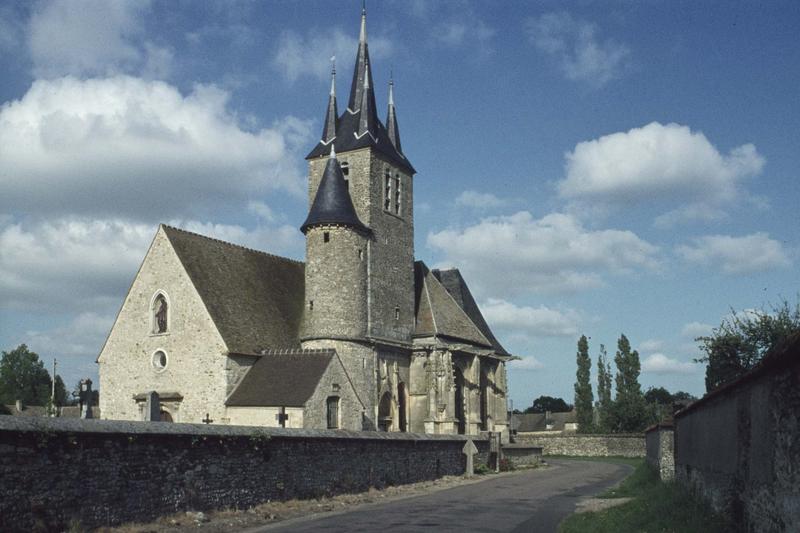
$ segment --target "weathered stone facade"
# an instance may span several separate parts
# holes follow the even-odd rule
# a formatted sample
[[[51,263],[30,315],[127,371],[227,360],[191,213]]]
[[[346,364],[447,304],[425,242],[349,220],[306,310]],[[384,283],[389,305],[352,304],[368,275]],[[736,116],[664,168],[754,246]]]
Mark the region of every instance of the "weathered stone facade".
[[[12,417],[0,417],[0,530],[7,532],[32,531],[35,523],[45,530],[61,531],[77,525],[82,529],[133,521],[144,521],[177,511],[234,508],[242,509],[270,500],[318,497],[433,479],[464,473],[464,437],[387,433],[210,426],[202,425]],[[476,438],[476,464],[487,464],[488,441]]]
[[[235,379],[249,363],[245,360],[228,358],[225,344],[163,230],[159,228],[143,263],[131,287],[98,359],[100,382],[100,408],[104,419],[142,420],[143,401],[134,398],[153,389],[160,393],[177,392],[184,398],[179,402],[163,403],[174,422],[198,423],[208,414],[215,420],[226,420],[225,400],[232,385],[230,379]],[[159,293],[166,296],[168,304],[168,329],[166,333],[154,333],[152,304]],[[163,351],[168,359],[164,369],[154,366],[153,357],[157,351]]]

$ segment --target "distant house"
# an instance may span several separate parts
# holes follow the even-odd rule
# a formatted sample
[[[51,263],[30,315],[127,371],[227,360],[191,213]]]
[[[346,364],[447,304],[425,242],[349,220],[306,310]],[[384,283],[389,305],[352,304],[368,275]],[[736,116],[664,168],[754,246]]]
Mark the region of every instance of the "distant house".
[[[532,433],[543,432],[547,433],[562,432],[573,432],[577,431],[578,427],[576,415],[576,410],[566,412],[551,413],[553,412],[540,413],[512,414],[512,427],[514,427],[517,433]]]

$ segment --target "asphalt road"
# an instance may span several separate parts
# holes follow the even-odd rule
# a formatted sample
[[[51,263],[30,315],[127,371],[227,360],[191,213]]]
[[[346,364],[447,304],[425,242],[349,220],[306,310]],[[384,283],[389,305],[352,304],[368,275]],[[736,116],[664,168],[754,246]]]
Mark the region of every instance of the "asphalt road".
[[[380,532],[445,532],[449,531],[539,533],[555,532],[559,522],[574,511],[576,503],[583,498],[593,496],[620,481],[632,470],[631,466],[600,462],[559,460],[549,460],[550,467],[489,478],[483,481],[399,500],[361,506],[353,510],[317,517],[304,517],[257,529],[264,532]]]

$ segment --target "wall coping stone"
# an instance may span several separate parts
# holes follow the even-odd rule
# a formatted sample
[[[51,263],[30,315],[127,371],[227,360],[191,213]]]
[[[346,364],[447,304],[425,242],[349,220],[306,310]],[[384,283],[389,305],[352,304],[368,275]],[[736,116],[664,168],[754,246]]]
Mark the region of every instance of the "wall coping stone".
[[[553,434],[549,434],[545,431],[541,432],[517,432],[516,436],[532,436],[548,438],[635,438],[640,439],[643,437],[643,433],[612,433],[608,434],[580,433],[572,433],[564,434],[559,431],[552,431]]]
[[[287,438],[309,438],[408,441],[485,441],[489,438],[473,435],[451,435],[390,432],[308,429],[247,426],[213,425],[180,423],[57,418],[0,416],[0,432],[41,432],[64,433],[160,435],[231,437]]]

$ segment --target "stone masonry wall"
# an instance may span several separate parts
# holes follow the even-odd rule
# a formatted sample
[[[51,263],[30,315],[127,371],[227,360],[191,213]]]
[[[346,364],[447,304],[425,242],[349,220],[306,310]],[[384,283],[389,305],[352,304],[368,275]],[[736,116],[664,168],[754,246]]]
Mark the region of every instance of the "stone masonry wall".
[[[711,394],[675,415],[675,461],[676,479],[710,502],[716,510],[728,516],[745,531],[800,531],[800,498],[797,491],[800,486],[800,342],[795,342],[793,350],[717,392]]]
[[[177,392],[184,397],[176,412],[170,413],[176,422],[199,423],[208,413],[213,420],[225,419],[224,404],[228,391],[227,377],[236,373],[228,368],[227,350],[200,297],[197,293],[162,229],[159,228],[98,359],[99,369],[100,409],[104,418],[120,420],[141,420],[141,413],[133,396],[155,390],[160,393]],[[168,300],[168,332],[160,334],[153,333],[152,314],[152,302],[157,292],[162,292]],[[167,354],[167,367],[161,371],[152,366],[153,355],[159,349]]]
[[[673,427],[659,424],[650,428],[645,432],[646,446],[646,460],[652,467],[658,471],[661,479],[665,481],[672,480],[675,474],[674,451],[674,434]]]
[[[464,437],[391,433],[303,430],[94,420],[31,418],[0,416],[0,531],[29,531],[35,527],[51,530],[65,530],[71,522],[85,528],[146,520],[177,511],[249,507],[266,501],[316,497],[433,479],[446,475],[464,474]],[[480,451],[475,464],[487,464],[488,441],[474,440]]]
[[[640,434],[586,435],[550,435],[539,433],[518,433],[515,437],[515,442],[533,446],[541,447],[544,455],[555,455],[597,457],[619,456],[624,457],[646,457],[644,436]]]

